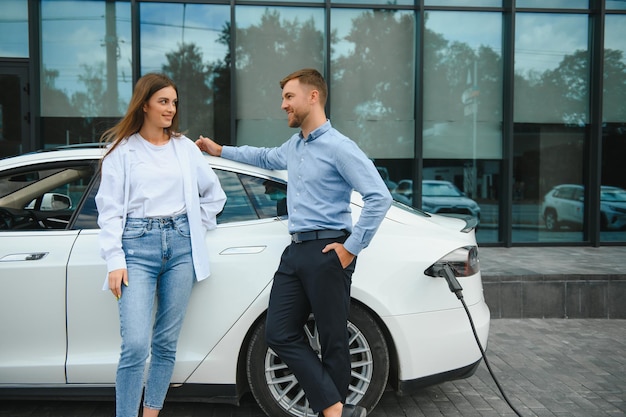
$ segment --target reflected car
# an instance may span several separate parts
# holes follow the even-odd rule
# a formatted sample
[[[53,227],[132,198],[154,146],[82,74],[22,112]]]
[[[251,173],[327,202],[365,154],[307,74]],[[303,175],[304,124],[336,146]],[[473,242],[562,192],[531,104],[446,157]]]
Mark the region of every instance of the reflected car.
[[[480,206],[473,200],[469,198],[452,183],[448,181],[438,180],[422,180],[422,209],[429,213],[463,217],[470,216],[478,220],[480,219]],[[391,192],[394,199],[405,204],[411,205],[413,200],[413,181],[408,179],[399,180],[397,187]]]
[[[5,296],[0,304],[0,335],[0,397],[114,398],[115,373],[120,351],[119,325],[116,299],[101,288],[107,267],[99,255],[97,212],[94,200],[99,184],[99,169],[102,150],[96,147],[69,148],[32,153],[0,160],[0,280]],[[462,286],[464,298],[483,347],[487,344],[490,316],[484,297],[474,228],[464,220],[427,214],[394,202],[370,246],[361,253],[353,278],[349,323],[352,374],[348,402],[373,409],[387,388],[406,395],[426,385],[471,376],[482,359],[464,308],[440,274],[447,264]],[[312,416],[309,404],[293,374],[264,342],[265,318],[273,276],[284,248],[290,244],[286,208],[287,172],[270,171],[206,155],[206,162],[215,169],[228,200],[219,218],[217,228],[206,235],[213,275],[195,286],[179,341],[177,358],[168,399],[236,403],[250,391],[265,413],[274,417]],[[320,349],[313,316],[304,329],[313,348]],[[361,212],[362,199],[354,193],[350,207],[356,220]],[[72,204],[36,204],[52,197]]]
[[[541,209],[546,229],[550,231],[560,230],[562,226],[578,229],[582,228],[584,217],[584,186],[576,184],[562,184],[554,187],[543,198]],[[601,186],[600,195],[600,230],[626,230],[626,190],[612,186]]]

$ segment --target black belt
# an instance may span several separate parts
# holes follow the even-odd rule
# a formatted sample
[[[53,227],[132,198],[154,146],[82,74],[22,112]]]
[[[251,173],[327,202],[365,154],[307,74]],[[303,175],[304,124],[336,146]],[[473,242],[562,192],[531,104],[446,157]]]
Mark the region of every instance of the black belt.
[[[316,231],[301,232],[293,233],[291,237],[292,242],[297,243],[314,240],[323,239],[329,239],[343,237],[347,235],[347,232],[342,230],[318,230]]]

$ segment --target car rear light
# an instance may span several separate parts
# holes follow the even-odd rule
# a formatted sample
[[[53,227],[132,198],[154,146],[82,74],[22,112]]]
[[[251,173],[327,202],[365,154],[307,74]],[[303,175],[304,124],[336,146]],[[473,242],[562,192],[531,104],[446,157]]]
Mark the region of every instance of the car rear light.
[[[478,254],[478,248],[475,246],[467,246],[455,250],[449,253],[425,270],[425,274],[432,277],[440,277],[444,266],[447,265],[451,268],[456,277],[465,277],[473,275],[479,272],[480,268]]]

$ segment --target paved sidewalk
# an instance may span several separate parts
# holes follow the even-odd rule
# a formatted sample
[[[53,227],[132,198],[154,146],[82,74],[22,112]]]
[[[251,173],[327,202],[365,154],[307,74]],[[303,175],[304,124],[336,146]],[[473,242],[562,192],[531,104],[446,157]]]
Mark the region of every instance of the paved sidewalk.
[[[496,276],[534,276],[538,275],[549,276],[570,275],[579,276],[583,275],[596,276],[608,275],[613,276],[626,275],[626,268],[623,263],[626,258],[626,246],[579,247],[565,246],[558,247],[514,247],[510,248],[496,247],[479,247],[479,258],[483,277]]]
[[[491,326],[487,358],[507,396],[523,417],[581,417],[626,416],[626,320],[564,319],[494,319]],[[412,396],[398,397],[392,392],[387,392],[369,417],[423,417],[454,416],[508,417],[516,415],[502,399],[483,362],[475,374],[468,379],[445,383],[427,388]],[[0,417],[113,417],[113,402],[0,401]],[[246,397],[241,406],[217,404],[167,403],[160,417],[260,417],[265,416],[251,398]],[[468,344],[468,349],[475,347],[472,339]]]

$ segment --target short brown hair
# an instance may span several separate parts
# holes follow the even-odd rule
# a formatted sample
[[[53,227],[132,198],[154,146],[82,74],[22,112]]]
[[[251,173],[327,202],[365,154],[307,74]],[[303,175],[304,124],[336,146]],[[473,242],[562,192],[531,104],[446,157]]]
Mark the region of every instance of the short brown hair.
[[[292,73],[283,78],[280,82],[281,89],[283,89],[286,83],[291,80],[297,78],[303,84],[311,86],[319,92],[320,103],[324,106],[326,102],[328,95],[327,85],[322,75],[315,69],[309,68],[305,68]]]

